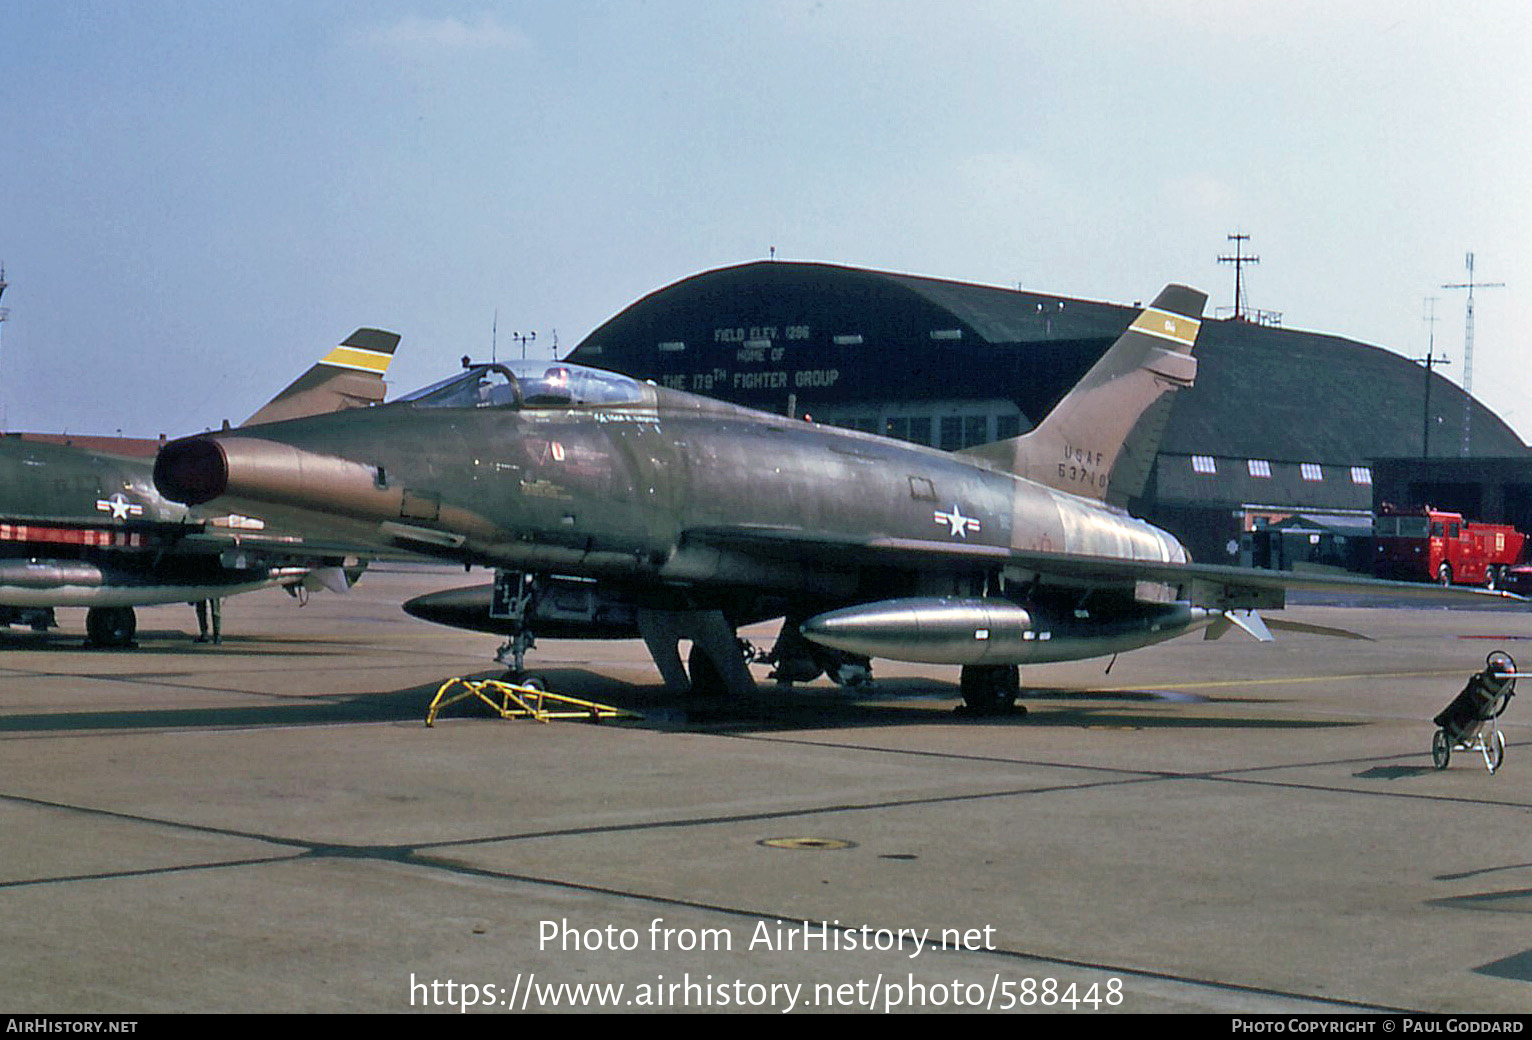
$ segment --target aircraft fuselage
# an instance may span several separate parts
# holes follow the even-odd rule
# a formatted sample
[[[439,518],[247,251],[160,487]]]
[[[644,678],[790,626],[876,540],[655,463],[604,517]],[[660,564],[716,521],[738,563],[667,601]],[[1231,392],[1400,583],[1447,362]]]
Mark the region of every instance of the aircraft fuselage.
[[[158,478],[175,493],[211,478],[203,491],[287,507],[329,531],[338,523],[379,548],[406,549],[498,567],[606,577],[629,575],[700,586],[748,584],[784,592],[851,592],[866,566],[849,556],[841,569],[821,546],[897,542],[973,548],[1009,548],[1159,562],[1182,562],[1186,553],[1172,535],[1121,511],[926,447],[727,406],[674,391],[644,386],[645,402],[602,409],[433,409],[394,404],[337,417],[318,417],[175,444],[162,457]],[[802,536],[812,566],[794,566],[793,538]],[[776,551],[745,550],[752,531],[776,543]],[[955,571],[949,558],[930,569],[946,575]],[[714,540],[707,533],[726,528],[733,534]]]

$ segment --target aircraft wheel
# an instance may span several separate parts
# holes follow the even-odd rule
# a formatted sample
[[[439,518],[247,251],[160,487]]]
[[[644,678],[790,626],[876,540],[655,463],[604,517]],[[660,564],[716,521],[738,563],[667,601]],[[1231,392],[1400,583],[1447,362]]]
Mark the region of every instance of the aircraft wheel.
[[[536,675],[527,675],[515,680],[513,684],[543,692],[547,692],[547,685],[546,681],[542,676]]]
[[[866,666],[853,663],[847,663],[837,667],[832,671],[828,673],[833,682],[844,688],[852,690],[871,688],[874,684],[870,669]]]
[[[1432,746],[1432,757],[1435,768],[1441,770],[1446,768],[1450,760],[1451,742],[1445,730],[1440,729],[1433,735]]]
[[[132,607],[100,607],[88,609],[86,622],[88,641],[92,646],[107,648],[121,648],[131,646],[136,632],[136,616]]]
[[[688,673],[690,681],[691,693],[696,696],[711,697],[721,697],[727,694],[727,687],[722,675],[712,660],[700,645],[694,643],[688,656]]]
[[[1444,586],[1451,586],[1453,579],[1453,573],[1450,563],[1444,562],[1439,566],[1437,575],[1438,583]]]
[[[1019,667],[1012,666],[964,666],[961,671],[960,688],[966,706],[975,713],[990,714],[999,714],[1011,711],[1019,694]]]
[[[1502,731],[1495,730],[1494,739],[1486,742],[1485,756],[1487,769],[1492,774],[1496,772],[1503,762],[1505,750],[1505,739]]]

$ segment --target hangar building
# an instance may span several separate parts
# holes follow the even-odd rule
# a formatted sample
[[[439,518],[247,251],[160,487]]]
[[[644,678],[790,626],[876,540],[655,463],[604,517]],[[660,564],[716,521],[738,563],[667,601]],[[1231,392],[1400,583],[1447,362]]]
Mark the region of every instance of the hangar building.
[[[761,261],[699,273],[646,296],[604,323],[577,346],[569,359],[767,410],[884,434],[951,450],[1013,436],[1029,429],[1052,408],[1129,324],[1138,307],[817,263]],[[1277,524],[1301,534],[1322,532],[1327,546],[1370,531],[1374,458],[1421,455],[1424,423],[1430,423],[1432,456],[1457,456],[1466,397],[1458,386],[1392,352],[1339,337],[1225,320],[1205,320],[1196,350],[1200,366],[1195,387],[1176,396],[1147,493],[1129,509],[1177,534],[1198,561],[1252,563],[1252,533]],[[1469,400],[1474,456],[1527,457],[1528,449],[1508,426],[1479,402]],[[1427,378],[1431,415],[1424,416]]]

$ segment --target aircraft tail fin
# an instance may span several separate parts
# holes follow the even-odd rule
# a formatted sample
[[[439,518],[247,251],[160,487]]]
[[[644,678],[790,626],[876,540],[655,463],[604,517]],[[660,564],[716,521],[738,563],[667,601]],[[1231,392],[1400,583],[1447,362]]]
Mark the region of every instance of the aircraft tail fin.
[[[963,452],[1011,473],[1064,491],[1122,506],[1143,493],[1168,417],[1171,391],[1192,386],[1198,364],[1192,355],[1207,294],[1182,285],[1168,285],[1036,428],[1020,437],[967,449]]]
[[[326,413],[353,407],[364,407],[382,401],[386,393],[384,378],[400,338],[398,334],[370,328],[359,328],[241,425],[247,426]]]

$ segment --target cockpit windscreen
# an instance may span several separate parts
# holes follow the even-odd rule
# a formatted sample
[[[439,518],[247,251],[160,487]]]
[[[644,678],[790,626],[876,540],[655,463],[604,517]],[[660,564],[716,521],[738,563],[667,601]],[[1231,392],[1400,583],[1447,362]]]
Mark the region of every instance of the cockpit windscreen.
[[[414,403],[417,407],[466,408],[513,406],[525,408],[560,408],[640,403],[643,396],[641,384],[626,376],[576,365],[547,361],[520,361],[507,364],[475,365],[458,374],[404,396],[399,400]]]

